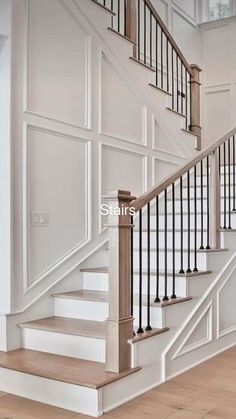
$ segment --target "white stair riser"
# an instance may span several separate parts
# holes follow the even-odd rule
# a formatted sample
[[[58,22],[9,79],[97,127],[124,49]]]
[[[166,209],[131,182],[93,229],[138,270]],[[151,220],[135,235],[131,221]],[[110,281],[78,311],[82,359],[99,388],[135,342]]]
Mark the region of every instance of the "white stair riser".
[[[175,245],[176,249],[180,249],[181,237],[181,233],[179,232],[175,232]],[[159,247],[163,249],[165,241],[164,232],[159,232]],[[150,235],[150,239],[151,247],[156,247],[156,232],[151,232]],[[168,231],[167,236],[167,247],[172,248],[172,236],[173,236],[171,231]],[[134,247],[138,249],[139,243],[139,234],[138,232],[134,232]],[[192,231],[190,234],[190,239],[191,247],[194,248],[195,239],[195,235]],[[185,230],[183,237],[184,247],[187,247],[188,234]],[[142,237],[143,243],[146,247],[147,245],[147,233],[143,231]],[[198,246],[200,246],[201,240],[201,232],[197,232],[197,240]],[[204,240],[204,244],[206,241],[207,235],[205,231],[203,235]]]
[[[198,269],[203,270],[207,270],[207,254],[198,252],[197,257],[198,265]],[[151,250],[150,257],[150,261],[151,269],[155,269],[156,265],[156,252]],[[181,265],[181,256],[180,252],[175,252],[175,262],[176,270],[179,270]],[[172,261],[173,257],[172,252],[167,252],[167,265],[169,272],[172,268]],[[159,262],[160,270],[164,270],[165,262],[164,253],[162,250],[160,253]],[[136,270],[139,266],[139,252],[135,250],[134,253],[134,267]],[[147,252],[143,251],[142,264],[144,270],[147,266]],[[187,269],[188,265],[188,257],[187,252],[184,252],[183,257],[184,265],[184,269]],[[194,267],[194,254],[192,251],[190,254],[190,266],[192,270]]]
[[[190,280],[183,277],[176,277],[175,281],[176,283],[176,293],[178,296],[185,297],[187,296],[186,291],[186,281]],[[150,287],[150,291],[151,295],[156,295],[156,279],[155,275],[151,275]],[[134,276],[134,293],[137,294],[139,293],[139,275],[135,273]],[[159,280],[159,291],[160,295],[164,295],[164,276],[160,275]],[[91,275],[89,279],[85,277],[87,277],[87,273],[84,273],[84,281],[86,288],[84,289],[89,289],[91,283],[93,283],[93,278],[91,281]],[[142,278],[143,284],[143,294],[146,295],[147,293],[147,275],[143,274]],[[172,294],[172,286],[173,280],[171,276],[167,276],[168,286],[168,295]],[[108,274],[104,274],[103,273],[104,277],[103,281],[107,283],[105,291],[108,291]],[[59,313],[59,307],[58,309],[57,313]]]
[[[87,320],[101,321],[105,321],[108,317],[108,306],[107,302],[98,301],[94,301],[74,299],[59,298],[55,298],[54,306],[55,316],[65,317],[72,318]]]
[[[29,349],[61,355],[99,362],[105,362],[105,340],[83,336],[72,335],[65,333],[57,333],[53,331],[49,331],[25,328],[22,330],[23,340],[23,347]]]
[[[190,280],[183,277],[176,277],[175,280],[175,292],[178,297],[184,297],[188,296],[187,293],[187,281]],[[150,280],[150,294],[154,296],[156,295],[156,277],[153,275],[151,275]],[[159,277],[159,295],[162,296],[165,294],[165,279],[163,275],[162,275],[160,276]],[[168,276],[167,279],[167,290],[168,296],[172,295],[173,291],[173,280],[172,276]],[[133,279],[133,283],[134,293],[138,295],[139,293],[139,275],[135,274]],[[142,285],[143,295],[146,296],[147,294],[147,275],[142,275]]]
[[[0,390],[14,395],[32,400],[72,411],[96,417],[101,414],[101,408],[99,398],[99,390],[88,388],[41,377],[37,375],[23,373],[15,370],[0,368]]]
[[[100,291],[108,291],[108,274],[106,273],[86,272],[84,272],[83,275],[83,289],[89,290]]]

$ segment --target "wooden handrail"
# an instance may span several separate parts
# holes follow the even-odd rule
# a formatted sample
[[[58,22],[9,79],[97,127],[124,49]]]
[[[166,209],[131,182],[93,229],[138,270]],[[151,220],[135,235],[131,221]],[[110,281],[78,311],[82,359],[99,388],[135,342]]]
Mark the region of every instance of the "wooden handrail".
[[[220,139],[201,153],[195,158],[182,167],[176,172],[172,175],[163,180],[158,186],[154,187],[151,191],[144,194],[130,203],[130,206],[134,207],[136,212],[140,210],[157,196],[161,193],[165,191],[169,186],[179,179],[196,165],[200,162],[206,157],[210,155],[220,146],[231,137],[236,134],[236,127],[230,131]]]
[[[193,77],[193,71],[191,67],[184,56],[180,49],[176,43],[174,39],[168,30],[165,24],[157,12],[155,8],[152,4],[150,0],[143,0],[146,5],[149,9],[154,17],[158,22],[159,25],[163,31],[169,41],[172,45],[175,51],[187,70],[192,77]]]

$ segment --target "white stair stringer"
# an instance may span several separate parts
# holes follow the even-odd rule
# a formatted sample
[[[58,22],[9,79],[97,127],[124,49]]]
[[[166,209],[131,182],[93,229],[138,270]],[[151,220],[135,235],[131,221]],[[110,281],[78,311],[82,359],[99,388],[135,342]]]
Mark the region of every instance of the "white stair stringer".
[[[230,248],[228,260],[224,265],[215,258],[215,270],[216,272],[214,280],[207,291],[203,294],[199,301],[180,328],[171,340],[163,353],[163,381],[168,380],[177,375],[210,358],[236,344],[236,323],[235,306],[236,284],[235,280],[236,270],[236,231],[221,232],[222,239],[222,243]]]

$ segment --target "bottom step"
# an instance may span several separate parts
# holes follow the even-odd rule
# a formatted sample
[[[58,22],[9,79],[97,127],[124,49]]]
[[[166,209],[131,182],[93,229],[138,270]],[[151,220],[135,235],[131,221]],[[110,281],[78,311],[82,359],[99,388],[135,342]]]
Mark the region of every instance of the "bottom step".
[[[130,369],[118,374],[107,372],[103,363],[88,361],[46,353],[24,349],[20,349],[8,352],[0,352],[0,390],[19,396],[51,405],[81,413],[87,414],[93,416],[98,416],[102,414],[101,395],[101,389],[110,384],[140,370],[140,368]]]

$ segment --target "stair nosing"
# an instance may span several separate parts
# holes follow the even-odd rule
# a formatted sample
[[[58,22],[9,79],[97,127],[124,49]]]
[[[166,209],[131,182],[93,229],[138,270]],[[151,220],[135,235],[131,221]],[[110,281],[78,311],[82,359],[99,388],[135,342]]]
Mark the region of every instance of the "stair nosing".
[[[106,333],[102,333],[97,335],[93,332],[87,333],[80,331],[76,332],[76,331],[70,329],[66,329],[66,327],[64,327],[60,329],[55,326],[49,326],[37,323],[37,320],[28,322],[22,323],[21,322],[18,326],[24,329],[24,328],[28,329],[41,330],[45,332],[48,332],[64,334],[69,335],[78,336],[103,340],[106,339]],[[96,321],[92,320],[77,319],[73,318],[57,316],[54,316],[50,317],[38,320],[38,321],[43,320],[49,320],[53,318],[66,320],[68,323],[71,319],[75,324],[75,321],[83,323],[87,322],[91,324],[91,323],[98,324],[102,325],[101,324],[105,325],[105,322]]]

